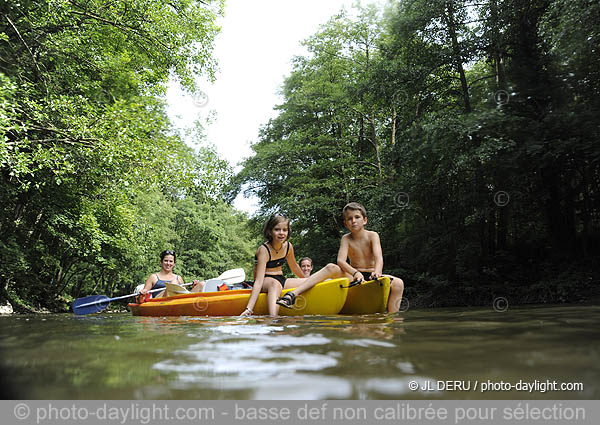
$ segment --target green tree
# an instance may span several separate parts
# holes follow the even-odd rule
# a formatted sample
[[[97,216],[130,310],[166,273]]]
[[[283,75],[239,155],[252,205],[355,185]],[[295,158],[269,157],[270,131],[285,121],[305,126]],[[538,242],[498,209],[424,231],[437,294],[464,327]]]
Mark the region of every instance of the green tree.
[[[194,76],[201,73],[213,78],[215,65],[211,55],[214,38],[218,30],[214,20],[222,13],[222,1],[142,1],[132,2],[50,0],[3,3],[0,25],[0,193],[4,207],[0,216],[1,254],[3,258],[15,258],[17,266],[1,271],[2,288],[17,297],[35,304],[46,304],[59,294],[89,289],[88,280],[110,292],[126,286],[119,279],[123,267],[137,267],[148,252],[135,246],[140,233],[136,203],[141,192],[158,190],[166,194],[196,192],[200,195],[199,182],[208,183],[219,164],[214,155],[204,164],[198,155],[212,155],[209,150],[197,155],[172,130],[161,98],[170,74],[178,78],[187,89],[194,91]],[[216,195],[215,189],[205,191],[207,199]]]
[[[446,303],[480,302],[494,293],[513,290],[523,300],[538,297],[536,280],[553,280],[565,267],[592,271],[588,258],[599,255],[593,241],[598,239],[598,124],[593,117],[598,111],[598,86],[595,21],[600,10],[594,3],[576,0],[491,0],[477,3],[443,0],[430,2],[416,1],[392,2],[381,16],[374,8],[357,7],[354,15],[342,11],[305,42],[311,54],[295,60],[292,74],[284,81],[279,115],[264,127],[254,153],[238,176],[238,186],[258,195],[266,213],[277,209],[288,213],[302,236],[298,245],[322,263],[333,259],[341,230],[339,211],[346,201],[357,200],[368,206],[370,228],[380,231],[387,269],[409,278],[408,297],[418,292],[425,303],[438,304],[443,296]],[[564,292],[553,286],[551,298],[564,300]],[[575,292],[581,275],[568,285]]]
[[[369,197],[373,188],[383,185],[389,173],[389,168],[382,154],[389,141],[382,138],[380,134],[390,117],[390,111],[382,111],[377,97],[372,94],[366,85],[380,54],[378,46],[381,30],[379,25],[380,13],[374,6],[355,8],[355,14],[342,11],[321,28],[319,32],[304,42],[311,56],[295,58],[293,71],[282,86],[283,104],[277,107],[282,112],[261,130],[259,142],[253,146],[255,155],[245,162],[243,171],[238,175],[238,184],[259,196],[265,217],[275,210],[286,213],[291,217],[294,232],[301,233],[303,238],[295,239],[298,255],[311,255],[318,265],[334,260],[341,232],[341,209],[348,201]]]

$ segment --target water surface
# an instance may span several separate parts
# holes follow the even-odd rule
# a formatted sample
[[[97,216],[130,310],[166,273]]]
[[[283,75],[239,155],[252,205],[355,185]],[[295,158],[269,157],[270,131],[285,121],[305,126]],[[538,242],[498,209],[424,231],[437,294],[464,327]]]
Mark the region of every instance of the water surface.
[[[598,339],[600,323],[600,306],[526,306],[497,312],[492,309],[442,309],[412,310],[394,315],[284,317],[280,318],[134,317],[126,313],[82,316],[63,314],[0,317],[0,367],[9,380],[14,397],[33,399],[526,399],[600,399],[600,347]],[[512,390],[480,392],[482,384],[506,385],[520,382],[529,383],[553,381],[583,383],[583,390],[530,392]],[[420,389],[410,390],[416,382]]]

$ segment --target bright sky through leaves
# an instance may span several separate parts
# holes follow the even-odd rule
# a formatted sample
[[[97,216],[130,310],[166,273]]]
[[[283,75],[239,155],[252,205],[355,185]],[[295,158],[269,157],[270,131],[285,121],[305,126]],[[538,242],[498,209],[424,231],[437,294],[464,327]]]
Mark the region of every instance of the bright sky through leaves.
[[[216,145],[219,153],[234,166],[251,154],[250,143],[256,141],[259,128],[275,115],[273,107],[280,102],[277,92],[284,79],[291,71],[291,60],[294,55],[306,55],[306,51],[301,45],[301,41],[313,34],[333,15],[340,11],[341,7],[351,8],[353,0],[306,0],[301,2],[289,0],[262,0],[258,1],[228,0],[226,7],[225,17],[219,22],[223,30],[216,40],[215,55],[219,65],[216,82],[212,84],[204,80],[199,83],[200,88],[207,96],[192,96],[181,91],[177,84],[172,84],[168,91],[169,113],[176,126],[180,128],[191,127],[196,119],[203,121],[214,111],[216,115],[214,122],[207,128],[207,140]],[[257,210],[254,200],[244,199],[240,195],[235,203],[237,208],[250,212]]]

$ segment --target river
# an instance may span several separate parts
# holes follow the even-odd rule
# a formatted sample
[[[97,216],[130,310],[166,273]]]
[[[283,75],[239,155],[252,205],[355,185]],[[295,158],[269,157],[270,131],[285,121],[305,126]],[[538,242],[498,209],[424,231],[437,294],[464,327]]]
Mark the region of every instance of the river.
[[[11,398],[42,399],[600,399],[600,306],[583,306],[525,306],[496,311],[492,308],[413,309],[394,315],[223,318],[191,317],[133,317],[127,313],[105,313],[83,316],[67,314],[0,316],[0,360],[5,390]]]

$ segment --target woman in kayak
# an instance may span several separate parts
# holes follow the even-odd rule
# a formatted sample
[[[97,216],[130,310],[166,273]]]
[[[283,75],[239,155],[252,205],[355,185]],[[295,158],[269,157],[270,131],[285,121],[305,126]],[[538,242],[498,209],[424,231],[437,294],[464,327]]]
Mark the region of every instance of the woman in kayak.
[[[176,261],[176,253],[172,250],[166,250],[160,253],[161,265],[161,271],[150,275],[147,279],[144,287],[140,292],[140,299],[144,300],[150,290],[155,289],[166,288],[166,283],[169,282],[176,283],[182,285],[184,284],[182,277],[172,272]],[[201,291],[204,285],[204,281],[194,280],[194,285],[190,292],[197,292]],[[158,293],[152,293],[151,295],[155,298],[164,296],[165,292],[164,290]]]

